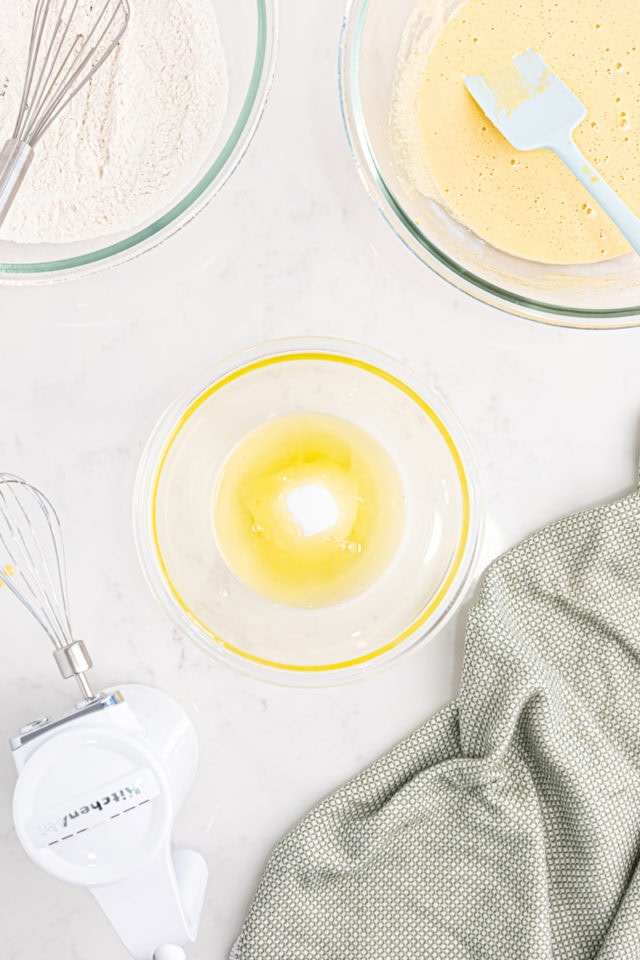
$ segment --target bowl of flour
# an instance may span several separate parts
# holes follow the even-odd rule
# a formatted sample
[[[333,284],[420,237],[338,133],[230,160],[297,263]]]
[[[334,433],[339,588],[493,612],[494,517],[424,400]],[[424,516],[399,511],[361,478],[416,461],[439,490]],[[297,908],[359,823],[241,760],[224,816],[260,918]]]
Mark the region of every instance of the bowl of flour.
[[[117,51],[38,143],[32,167],[0,232],[0,282],[43,282],[88,273],[129,259],[159,243],[199,212],[228,179],[253,137],[267,97],[273,73],[276,37],[276,0],[131,0],[131,20]],[[35,0],[0,0],[0,143],[11,137],[21,96]]]

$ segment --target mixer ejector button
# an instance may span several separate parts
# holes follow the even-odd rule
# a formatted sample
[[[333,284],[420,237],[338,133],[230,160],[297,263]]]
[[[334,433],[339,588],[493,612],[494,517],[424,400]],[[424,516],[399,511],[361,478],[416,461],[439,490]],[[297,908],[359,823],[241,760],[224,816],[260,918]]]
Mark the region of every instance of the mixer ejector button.
[[[22,727],[20,730],[20,734],[26,734],[31,732],[41,727],[49,722],[49,717],[45,716],[35,720]]]

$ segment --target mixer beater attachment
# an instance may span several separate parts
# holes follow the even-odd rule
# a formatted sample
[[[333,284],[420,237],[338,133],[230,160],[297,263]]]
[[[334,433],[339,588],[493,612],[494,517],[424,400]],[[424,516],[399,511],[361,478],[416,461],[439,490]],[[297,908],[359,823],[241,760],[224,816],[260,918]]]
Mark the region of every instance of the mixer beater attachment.
[[[91,699],[94,695],[85,674],[93,665],[84,643],[73,638],[68,604],[65,565],[60,524],[57,514],[48,499],[36,488],[20,478],[9,474],[0,474],[0,579],[22,603],[48,635],[54,646],[54,657],[63,677],[76,677],[84,698]]]

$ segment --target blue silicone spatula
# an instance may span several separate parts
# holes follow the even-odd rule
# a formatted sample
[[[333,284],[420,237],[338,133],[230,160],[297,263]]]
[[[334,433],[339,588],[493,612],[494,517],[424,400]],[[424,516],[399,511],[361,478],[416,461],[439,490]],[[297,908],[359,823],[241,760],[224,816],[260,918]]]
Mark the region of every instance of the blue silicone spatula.
[[[513,64],[493,74],[468,76],[464,80],[465,86],[487,117],[515,149],[525,151],[547,148],[555,152],[615,224],[637,253],[640,254],[640,220],[598,173],[576,146],[572,136],[573,131],[586,115],[585,107],[570,89],[535,51],[530,50],[513,58]]]

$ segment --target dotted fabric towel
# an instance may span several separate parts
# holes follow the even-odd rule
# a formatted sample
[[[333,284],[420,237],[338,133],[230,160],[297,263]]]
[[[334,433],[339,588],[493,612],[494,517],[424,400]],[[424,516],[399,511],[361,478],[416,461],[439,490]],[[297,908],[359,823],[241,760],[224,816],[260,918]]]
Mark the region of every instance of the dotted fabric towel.
[[[460,698],[309,814],[274,850],[233,953],[234,960],[577,960],[638,960],[640,956],[640,880],[635,869],[640,855],[640,495],[635,492],[620,501],[561,520],[524,541],[490,567],[468,624]]]

